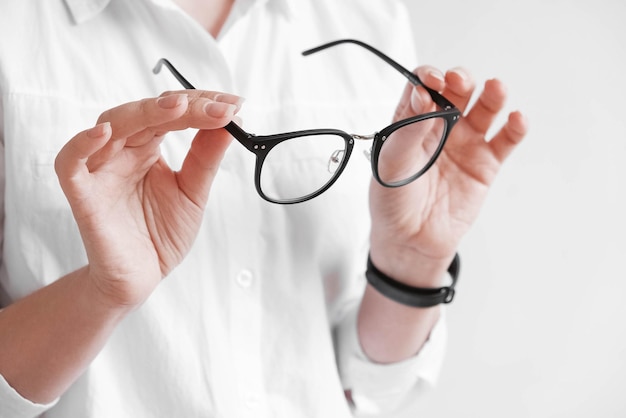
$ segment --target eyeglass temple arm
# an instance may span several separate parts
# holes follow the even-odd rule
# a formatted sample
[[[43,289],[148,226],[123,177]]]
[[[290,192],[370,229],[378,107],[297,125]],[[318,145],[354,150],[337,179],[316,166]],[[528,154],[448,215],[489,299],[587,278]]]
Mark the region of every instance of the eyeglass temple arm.
[[[158,74],[161,70],[161,69],[164,64],[185,89],[196,89],[166,58],[161,58],[157,63],[153,69],[153,74]],[[238,125],[232,121],[223,127],[235,138],[245,145],[249,144],[249,139],[252,135],[245,131]]]
[[[438,92],[426,86],[417,75],[407,69],[388,56],[377,49],[361,41],[353,39],[340,39],[303,51],[302,55],[306,56],[340,44],[351,43],[363,47],[376,55],[398,71],[414,85],[423,87],[428,92],[435,103],[443,109],[450,109],[456,106]]]

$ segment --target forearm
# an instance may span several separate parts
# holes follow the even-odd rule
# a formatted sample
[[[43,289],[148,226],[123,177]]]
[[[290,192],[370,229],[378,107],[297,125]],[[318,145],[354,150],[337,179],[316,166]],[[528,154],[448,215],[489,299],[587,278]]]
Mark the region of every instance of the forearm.
[[[430,333],[440,316],[440,307],[420,308],[405,306],[391,300],[379,293],[371,286],[367,285],[361,304],[358,316],[358,335],[363,350],[370,360],[380,363],[392,363],[404,360],[417,354],[428,339]]]
[[[24,397],[36,403],[48,403],[60,396],[81,374],[101,349],[115,327],[128,311],[128,308],[115,307],[106,303],[87,277],[87,268],[82,268],[62,278],[50,285],[12,304],[0,312],[0,372],[11,386]]]
[[[421,308],[403,305],[382,294],[368,283],[361,303],[358,319],[358,330],[360,342],[364,353],[373,361],[381,363],[392,363],[401,361],[416,355],[428,339],[432,329],[440,317],[440,306]],[[423,260],[417,260],[415,256],[402,256],[401,251],[393,251],[383,254],[373,240],[372,261],[377,268],[396,280],[410,286],[426,288],[435,288],[440,286],[442,278],[445,274],[445,262],[435,262]]]

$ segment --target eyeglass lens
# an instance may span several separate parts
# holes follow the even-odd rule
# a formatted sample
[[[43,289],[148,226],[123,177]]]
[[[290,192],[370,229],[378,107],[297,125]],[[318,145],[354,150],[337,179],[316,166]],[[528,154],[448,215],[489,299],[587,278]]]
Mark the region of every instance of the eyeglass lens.
[[[333,181],[343,163],[346,153],[346,141],[342,136],[330,134],[318,134],[293,138],[282,142],[272,148],[266,156],[261,167],[260,178],[260,188],[264,195],[275,201],[283,202],[301,198],[317,192]]]
[[[377,170],[381,182],[388,186],[397,186],[405,184],[421,175],[431,164],[443,142],[447,127],[446,118],[435,116],[405,125],[395,130],[383,138],[383,143],[378,158]]]

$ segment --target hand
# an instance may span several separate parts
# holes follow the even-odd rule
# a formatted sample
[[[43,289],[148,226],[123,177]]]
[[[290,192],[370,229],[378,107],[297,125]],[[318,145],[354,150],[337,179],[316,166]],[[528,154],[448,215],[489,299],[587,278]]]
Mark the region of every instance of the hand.
[[[70,204],[87,252],[89,277],[106,301],[117,306],[135,306],[143,302],[157,285],[187,254],[197,233],[213,179],[224,152],[230,142],[230,135],[222,127],[231,121],[239,106],[239,97],[220,93],[192,90],[167,93],[158,98],[151,98],[125,104],[107,111],[100,116],[96,127],[78,134],[67,143],[57,156],[55,167],[62,188]],[[160,154],[159,146],[167,131],[199,128],[179,173],[172,171]]]
[[[509,114],[508,120],[492,138],[487,139],[486,134],[498,113],[503,109],[506,95],[503,84],[496,79],[487,81],[475,104],[466,112],[467,107],[474,90],[474,83],[469,75],[462,69],[448,71],[445,77],[435,69],[428,67],[419,67],[416,72],[427,86],[440,92],[466,114],[454,127],[438,160],[425,174],[409,185],[394,189],[385,188],[373,181],[370,190],[370,202],[372,218],[371,249],[372,260],[379,269],[394,278],[416,286],[437,286],[451,260],[462,237],[477,217],[488,190],[505,159],[526,134],[527,124],[523,115],[517,111]],[[408,85],[398,106],[393,120],[397,120],[434,110],[434,106],[430,97],[423,88]]]

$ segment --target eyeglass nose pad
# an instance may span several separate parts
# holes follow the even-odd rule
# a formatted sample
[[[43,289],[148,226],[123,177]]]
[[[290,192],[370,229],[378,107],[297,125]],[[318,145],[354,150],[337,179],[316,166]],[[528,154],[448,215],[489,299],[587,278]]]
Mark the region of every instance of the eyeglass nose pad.
[[[363,151],[363,153],[366,159],[370,162],[371,162],[372,148],[371,146],[370,148]]]
[[[328,170],[331,174],[335,172],[340,164],[343,158],[345,151],[342,149],[338,150],[335,150],[331,155],[328,162]]]

